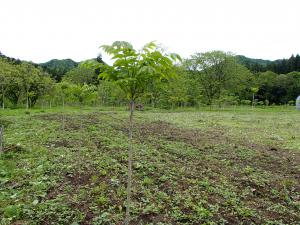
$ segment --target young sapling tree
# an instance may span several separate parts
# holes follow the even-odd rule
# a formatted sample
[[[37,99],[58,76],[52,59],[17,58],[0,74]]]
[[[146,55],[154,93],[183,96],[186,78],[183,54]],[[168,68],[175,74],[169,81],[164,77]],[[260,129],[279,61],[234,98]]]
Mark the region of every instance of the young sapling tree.
[[[133,129],[133,115],[135,106],[135,102],[137,98],[144,94],[147,86],[154,81],[159,81],[163,79],[167,79],[173,74],[174,62],[181,60],[180,56],[174,53],[168,54],[162,49],[157,46],[154,42],[147,43],[141,50],[135,50],[130,43],[123,41],[117,41],[110,45],[102,45],[100,48],[106,53],[111,56],[113,62],[112,65],[104,64],[100,64],[95,61],[86,62],[86,66],[92,67],[100,69],[100,73],[99,78],[108,80],[116,83],[124,92],[126,94],[129,101],[130,108],[129,123],[129,138],[128,161],[127,195],[126,206],[126,211],[124,224],[129,224],[130,220],[131,190],[132,184],[132,173],[133,151],[132,135]]]

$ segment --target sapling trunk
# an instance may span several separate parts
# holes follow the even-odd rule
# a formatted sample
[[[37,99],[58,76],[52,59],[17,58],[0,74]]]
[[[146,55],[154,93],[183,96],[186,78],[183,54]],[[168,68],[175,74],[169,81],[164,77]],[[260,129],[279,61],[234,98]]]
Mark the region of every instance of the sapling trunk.
[[[133,144],[132,140],[133,126],[133,121],[134,103],[134,99],[130,100],[130,108],[129,127],[129,139],[128,158],[128,170],[127,187],[127,191],[126,210],[126,214],[124,224],[127,225],[129,224],[130,220],[130,215],[131,197],[132,178],[132,170],[133,152]]]
[[[5,107],[4,98],[5,100],[4,90],[3,83],[2,85],[2,107],[3,111]]]
[[[4,133],[4,128],[3,124],[0,128],[0,152],[3,152],[4,148],[4,142],[3,144],[4,141],[4,137],[3,139]]]
[[[65,127],[65,115],[64,112],[65,114],[64,110],[65,106],[64,100],[64,96],[63,99],[63,109],[62,122],[62,129],[64,133]]]
[[[2,108],[4,111],[5,108],[4,95],[3,93],[2,100]]]
[[[29,106],[29,102],[28,91],[26,93],[26,110],[28,110]]]
[[[65,116],[63,112],[62,119],[62,129],[64,133],[65,127]]]
[[[79,103],[80,105],[80,130],[82,130],[83,126],[83,120],[82,115],[83,117],[82,109],[83,107],[81,102]]]

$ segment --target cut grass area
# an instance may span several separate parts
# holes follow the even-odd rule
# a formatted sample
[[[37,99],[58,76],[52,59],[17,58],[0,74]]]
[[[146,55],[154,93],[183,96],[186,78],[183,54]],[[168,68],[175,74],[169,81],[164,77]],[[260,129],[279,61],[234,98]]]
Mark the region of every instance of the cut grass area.
[[[263,109],[239,108],[235,110],[209,110],[181,112],[137,112],[134,136],[134,171],[132,224],[298,224],[300,220],[300,125],[296,123],[300,113],[293,110],[275,108]],[[111,112],[107,108],[105,111],[93,108],[82,110],[69,108],[65,110],[65,124],[62,130],[62,111],[58,109],[47,111],[34,110],[27,114],[22,110],[13,110],[2,112],[1,121],[5,121],[5,152],[0,155],[0,212],[1,224],[122,224],[125,212],[127,165],[128,112],[120,110]]]

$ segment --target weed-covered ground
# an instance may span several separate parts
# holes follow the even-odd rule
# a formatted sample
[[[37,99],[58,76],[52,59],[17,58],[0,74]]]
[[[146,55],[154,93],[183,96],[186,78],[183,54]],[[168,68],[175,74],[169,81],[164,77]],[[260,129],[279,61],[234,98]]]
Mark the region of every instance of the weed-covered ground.
[[[134,148],[134,168],[132,224],[300,224],[300,113],[292,109],[263,109],[240,108],[228,110],[197,110],[182,112],[160,112],[155,111],[135,112]],[[5,150],[0,156],[0,224],[122,224],[125,212],[127,164],[128,111],[101,111],[95,108],[82,111],[78,109],[56,110],[47,111],[33,110],[28,114],[21,110],[7,110],[1,113],[0,123],[5,125]]]

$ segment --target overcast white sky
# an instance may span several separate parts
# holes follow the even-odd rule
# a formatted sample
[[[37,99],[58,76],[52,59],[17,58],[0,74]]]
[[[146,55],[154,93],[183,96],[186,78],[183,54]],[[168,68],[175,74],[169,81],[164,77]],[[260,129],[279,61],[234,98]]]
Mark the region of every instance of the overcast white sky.
[[[271,59],[286,58],[294,54],[300,53],[300,0],[153,0],[149,1],[143,0],[18,0],[0,0],[0,51],[5,55],[35,62],[44,62],[54,58],[71,58],[77,61],[95,57],[100,51],[98,47],[103,44],[109,44],[117,40],[125,40],[131,42],[137,49],[147,42],[155,40],[164,45],[169,51],[178,53],[184,57],[188,57],[191,53],[213,50],[222,50],[257,58]]]

